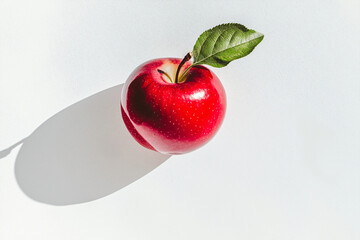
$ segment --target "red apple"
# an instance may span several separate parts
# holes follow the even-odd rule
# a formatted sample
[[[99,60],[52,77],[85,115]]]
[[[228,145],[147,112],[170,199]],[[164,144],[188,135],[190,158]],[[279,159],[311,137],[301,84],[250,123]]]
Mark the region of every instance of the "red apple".
[[[210,140],[215,134],[219,128],[224,118],[226,107],[226,98],[224,89],[221,83],[215,74],[207,68],[203,66],[195,66],[190,68],[179,83],[174,82],[176,71],[182,59],[174,58],[164,58],[151,60],[141,65],[130,75],[125,84],[122,91],[121,102],[121,111],[126,126],[134,138],[142,145],[147,148],[166,154],[183,154],[194,150],[202,146]],[[188,68],[192,63],[187,61],[182,69]],[[180,75],[184,71],[180,71]]]

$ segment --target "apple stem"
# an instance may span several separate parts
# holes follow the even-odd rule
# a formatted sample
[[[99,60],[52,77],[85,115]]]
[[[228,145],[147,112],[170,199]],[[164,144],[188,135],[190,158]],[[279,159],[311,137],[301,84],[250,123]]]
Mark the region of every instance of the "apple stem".
[[[182,60],[179,65],[177,69],[175,79],[175,83],[178,83],[178,79],[180,70],[183,65],[192,58],[192,52],[188,52]]]
[[[172,84],[172,80],[170,76],[165,72],[160,69],[156,70],[160,73],[165,75],[171,82]]]
[[[182,74],[179,78],[179,82],[181,82],[182,79],[190,69],[191,68],[196,65],[193,64],[189,66]]]

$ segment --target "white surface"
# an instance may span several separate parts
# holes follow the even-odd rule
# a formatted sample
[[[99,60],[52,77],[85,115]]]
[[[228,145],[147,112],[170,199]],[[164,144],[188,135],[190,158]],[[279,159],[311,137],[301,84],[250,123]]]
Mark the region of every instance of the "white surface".
[[[359,1],[316,1],[175,1],[59,1],[25,1],[1,0],[0,5],[0,150],[3,157],[0,161],[0,240],[45,239],[258,239],[341,239],[354,240],[360,238],[360,151],[360,95],[359,76],[360,56]],[[99,93],[104,90],[122,83],[136,66],[149,59],[161,57],[181,57],[189,51],[202,31],[223,22],[238,22],[264,33],[265,39],[252,54],[221,69],[215,69],[227,92],[228,104],[226,119],[219,133],[208,145],[194,152],[180,156],[173,156],[159,166],[165,158],[138,147],[117,122],[120,118],[116,113],[117,96],[116,91],[121,86]],[[16,147],[6,156],[10,146],[26,137],[25,143]],[[49,121],[49,117],[65,109]],[[85,98],[83,102],[67,108]]]

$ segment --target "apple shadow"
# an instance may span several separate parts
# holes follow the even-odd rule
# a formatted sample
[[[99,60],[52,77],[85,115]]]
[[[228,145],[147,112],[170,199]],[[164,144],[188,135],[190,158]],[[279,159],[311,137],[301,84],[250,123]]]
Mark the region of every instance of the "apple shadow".
[[[130,184],[153,170],[169,158],[170,156],[148,150],[138,144],[132,137],[124,125],[120,111],[120,96],[123,84],[121,84],[93,95],[72,105],[56,114],[41,125],[28,137],[24,139],[15,161],[15,175],[19,186],[26,195],[37,201],[53,205],[66,205],[84,203],[104,197]]]

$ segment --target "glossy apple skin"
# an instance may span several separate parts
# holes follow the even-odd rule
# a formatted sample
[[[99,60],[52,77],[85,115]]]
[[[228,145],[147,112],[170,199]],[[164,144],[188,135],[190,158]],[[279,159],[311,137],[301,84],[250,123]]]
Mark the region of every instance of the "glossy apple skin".
[[[153,59],[137,67],[127,80],[123,88],[121,98],[121,110],[123,119],[126,126],[131,134],[139,143],[145,147],[158,152],[166,154],[183,154],[194,150],[202,146],[210,140],[215,134],[223,122],[226,108],[226,97],[224,89],[221,83],[215,74],[207,68],[202,66],[196,66],[191,68],[185,76],[185,81],[180,83],[171,83],[165,75],[158,71],[158,69],[166,71],[173,76],[181,60],[177,58]],[[182,67],[183,72],[192,62],[188,62]]]

